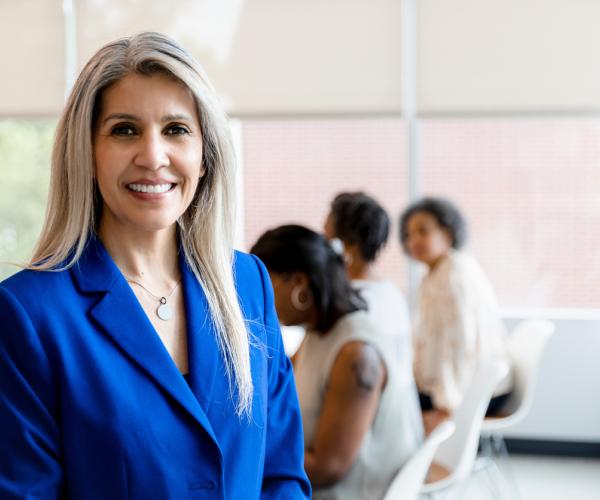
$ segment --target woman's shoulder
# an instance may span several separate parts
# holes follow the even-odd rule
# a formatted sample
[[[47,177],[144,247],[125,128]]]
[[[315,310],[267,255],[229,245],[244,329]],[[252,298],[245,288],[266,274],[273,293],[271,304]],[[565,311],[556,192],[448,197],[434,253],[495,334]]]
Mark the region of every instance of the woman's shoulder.
[[[74,285],[68,270],[56,271],[47,271],[24,269],[11,276],[0,283],[0,312],[7,314],[11,317],[19,316],[28,317],[30,321],[39,322],[45,321],[48,303],[57,305],[64,304],[66,299]]]
[[[483,269],[475,257],[468,253],[464,252],[453,252],[448,259],[449,261],[448,274],[452,279],[467,283],[480,282],[487,282],[487,278]]]
[[[387,279],[383,279],[379,280],[352,280],[353,287],[356,289],[370,302],[368,299],[372,299],[374,301],[382,301],[387,304],[396,303],[405,304],[405,297],[401,290],[391,281]]]
[[[263,287],[266,281],[270,281],[265,266],[257,256],[236,250],[233,259],[233,267],[235,282],[239,292],[249,289],[251,290]]]
[[[265,307],[270,297],[272,300],[272,290],[268,273],[264,265],[259,258],[254,255],[235,250],[233,264],[234,277],[237,293],[245,315],[250,318],[263,317],[265,313]]]
[[[473,255],[465,251],[461,250],[454,250],[449,253],[447,260],[450,267],[461,269],[465,269],[469,268],[478,267],[479,265],[477,261]]]
[[[0,282],[0,288],[11,294],[17,298],[25,299],[29,298],[38,300],[53,293],[64,290],[66,284],[71,284],[68,270],[42,270],[24,269]]]
[[[370,336],[380,330],[376,318],[366,310],[359,310],[345,314],[335,323],[330,332],[331,333],[335,333],[341,338],[349,338]]]

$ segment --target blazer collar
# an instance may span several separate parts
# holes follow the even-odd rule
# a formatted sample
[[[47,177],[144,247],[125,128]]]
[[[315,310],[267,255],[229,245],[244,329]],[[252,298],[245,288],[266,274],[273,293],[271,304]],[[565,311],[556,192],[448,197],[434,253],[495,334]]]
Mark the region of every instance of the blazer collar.
[[[72,268],[72,273],[80,291],[84,292],[108,291],[114,286],[116,281],[123,278],[120,271],[98,237],[94,235],[90,235],[83,252],[81,256]]]
[[[85,293],[101,293],[101,298],[90,308],[90,315],[106,334],[110,336],[125,353],[189,413],[196,419],[218,446],[215,434],[206,414],[213,390],[220,354],[214,336],[214,327],[203,290],[181,255],[180,260],[184,293],[188,336],[188,352],[190,363],[191,385],[187,384],[177,368],[127,282],[100,240],[91,236],[81,257],[72,269],[72,274],[80,290]]]

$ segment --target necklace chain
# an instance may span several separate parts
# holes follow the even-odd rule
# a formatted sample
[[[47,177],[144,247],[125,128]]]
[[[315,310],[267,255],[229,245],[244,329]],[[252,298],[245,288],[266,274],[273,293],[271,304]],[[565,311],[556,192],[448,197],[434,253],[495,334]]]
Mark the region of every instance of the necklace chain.
[[[166,295],[158,296],[152,292],[141,283],[126,276],[125,275],[126,280],[130,283],[135,284],[139,286],[156,300],[158,300],[160,305],[157,308],[155,312],[156,314],[161,320],[166,321],[170,320],[173,316],[173,310],[169,304],[167,303],[169,298],[171,297],[181,282],[181,277],[177,282],[171,291]]]
[[[159,296],[150,291],[148,288],[141,283],[126,276],[125,275],[126,280],[131,283],[133,283],[139,286],[143,289],[154,298],[163,304],[167,302],[165,301],[170,298],[180,284],[181,280],[180,278],[170,292],[166,295]]]

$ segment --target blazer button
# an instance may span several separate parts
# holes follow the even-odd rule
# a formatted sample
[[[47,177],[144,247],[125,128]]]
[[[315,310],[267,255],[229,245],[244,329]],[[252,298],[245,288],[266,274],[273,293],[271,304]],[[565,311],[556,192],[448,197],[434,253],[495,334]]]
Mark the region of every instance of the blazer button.
[[[216,485],[214,481],[210,480],[204,480],[195,482],[189,484],[189,489],[190,491],[199,490],[211,490],[215,489]]]

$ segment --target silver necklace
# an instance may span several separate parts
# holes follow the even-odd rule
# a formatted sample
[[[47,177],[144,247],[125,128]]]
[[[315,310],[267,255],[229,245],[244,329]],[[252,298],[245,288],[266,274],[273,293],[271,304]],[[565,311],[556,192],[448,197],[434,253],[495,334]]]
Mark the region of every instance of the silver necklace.
[[[160,305],[157,308],[155,312],[156,314],[161,320],[166,321],[170,320],[173,316],[173,311],[172,307],[168,304],[168,300],[173,294],[181,282],[181,278],[175,285],[168,295],[163,296],[159,296],[155,294],[148,289],[141,283],[126,276],[127,282],[135,284],[139,286],[155,299],[158,300]]]

